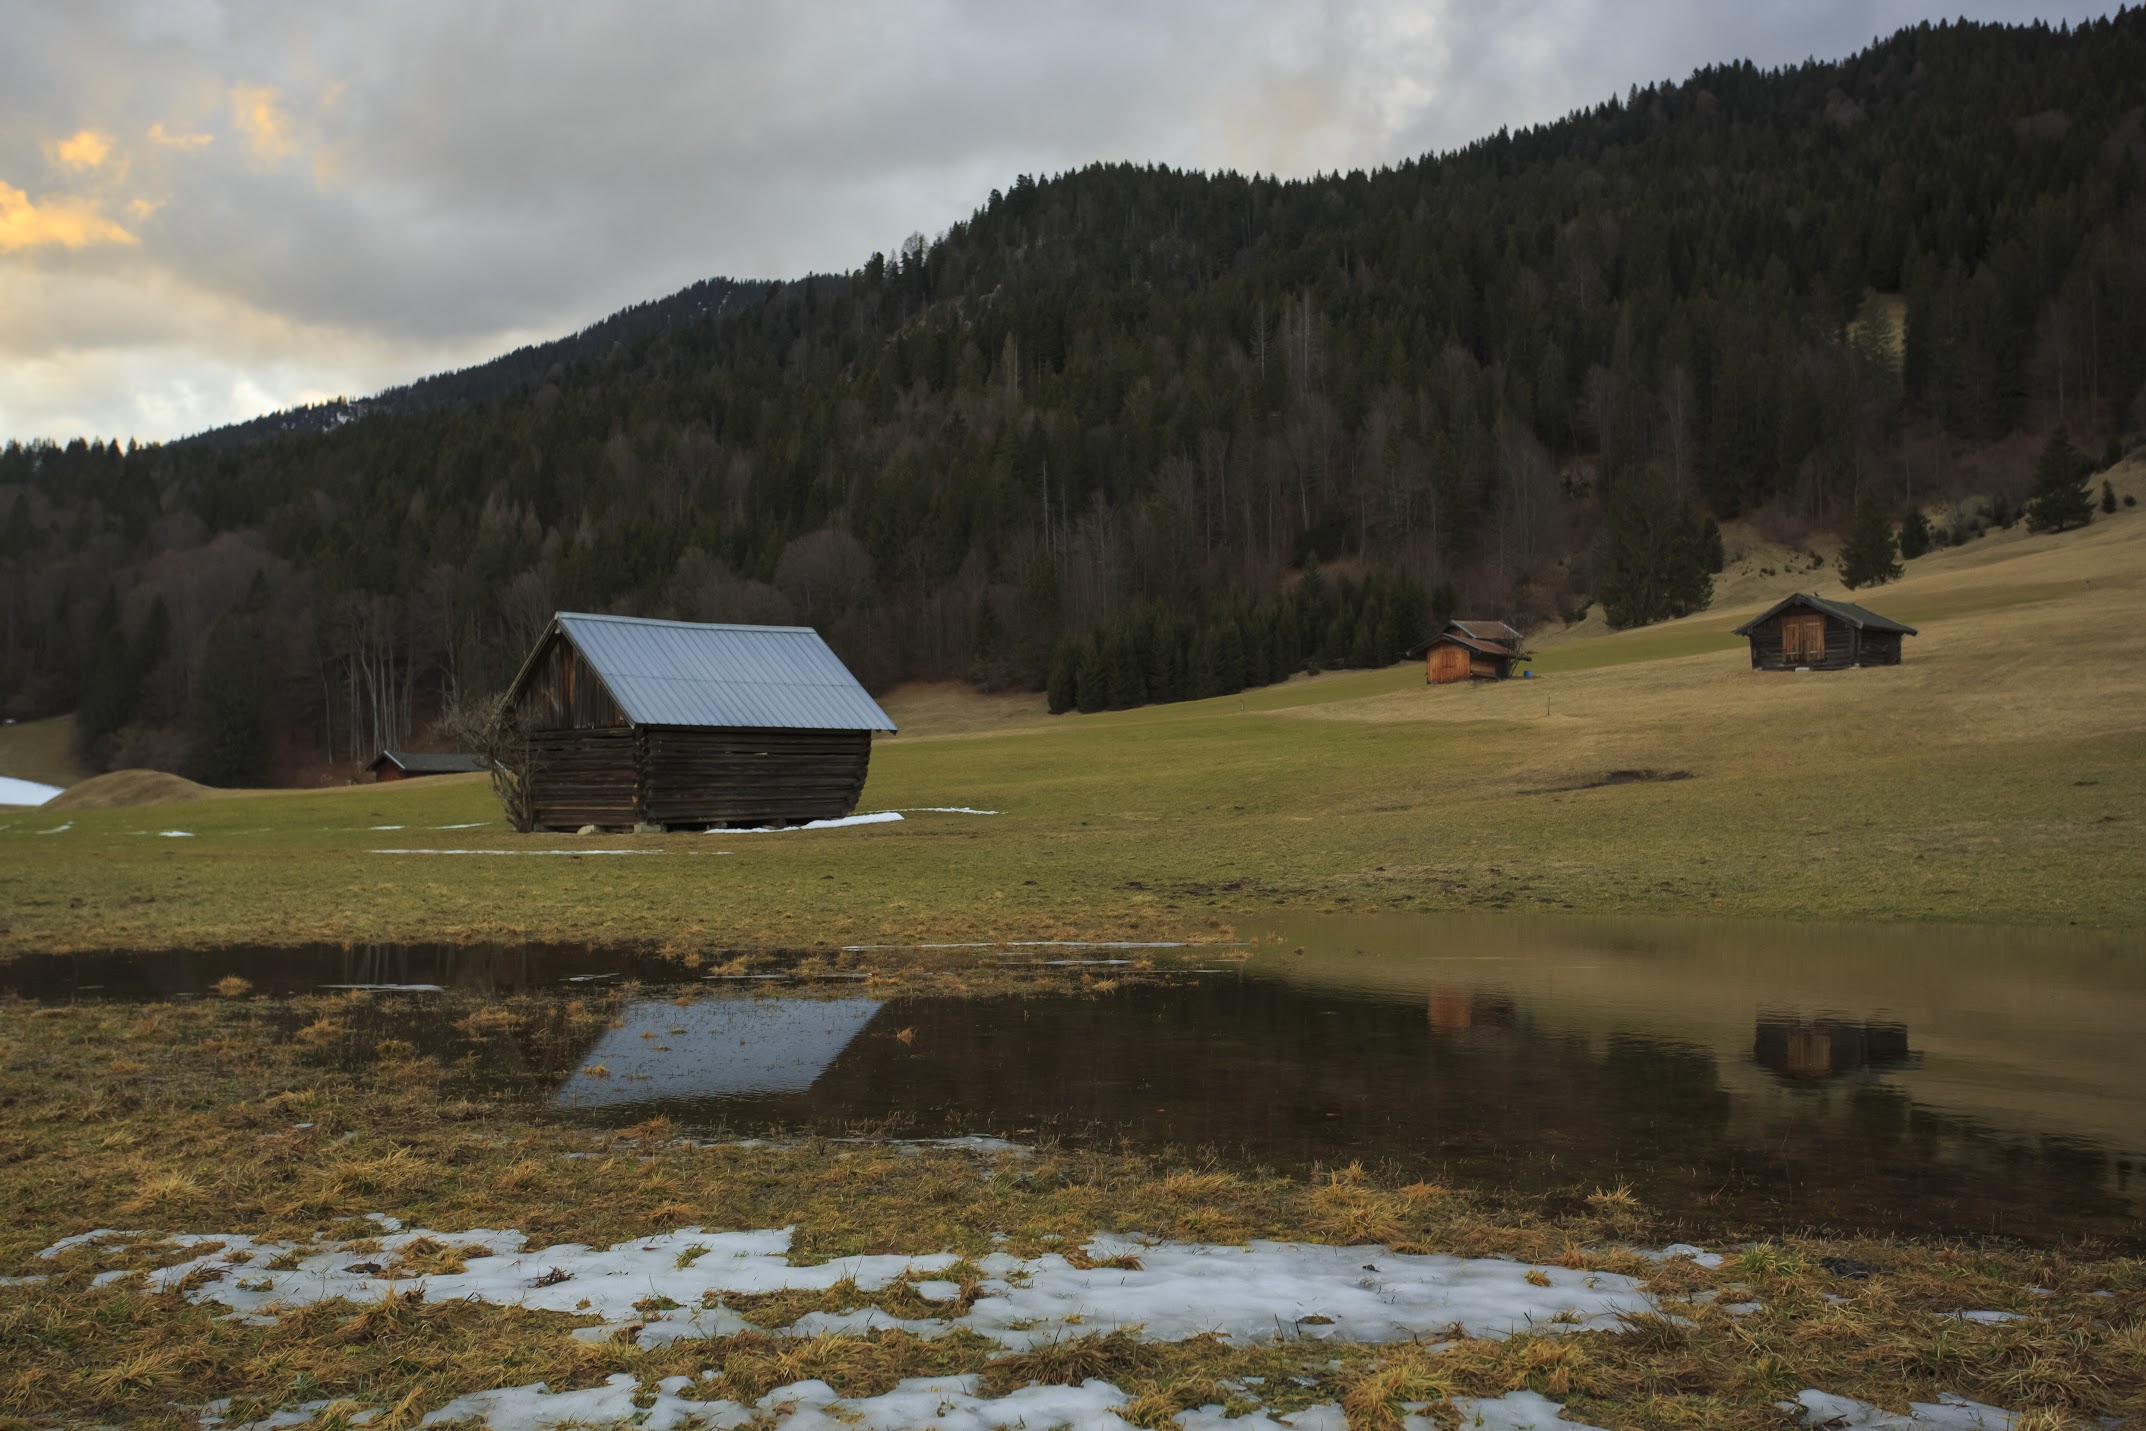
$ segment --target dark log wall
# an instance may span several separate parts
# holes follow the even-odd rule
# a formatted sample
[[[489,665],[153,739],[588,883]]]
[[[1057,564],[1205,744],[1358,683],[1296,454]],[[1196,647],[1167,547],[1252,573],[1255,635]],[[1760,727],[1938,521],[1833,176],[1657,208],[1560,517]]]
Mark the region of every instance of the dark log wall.
[[[528,743],[528,773],[534,826],[541,829],[574,830],[586,824],[615,829],[643,823],[683,827],[801,822],[846,816],[853,811],[866,779],[871,743],[870,731],[633,726],[570,641],[554,634],[515,701]]]
[[[650,727],[641,731],[641,783],[645,820],[664,825],[760,824],[844,817],[854,810],[866,779],[871,745],[869,731],[786,730]]]
[[[630,826],[638,821],[636,733],[628,726],[605,729],[540,731],[530,734],[527,778],[531,795],[533,822],[536,828],[575,830],[588,823],[603,827]]]
[[[1859,663],[1863,665],[1898,665],[1902,659],[1903,638],[1901,633],[1888,631],[1867,630],[1862,633]]]
[[[1752,668],[1770,670],[1812,669],[1817,670],[1837,670],[1859,665],[1896,665],[1901,661],[1902,643],[1901,633],[1875,630],[1860,630],[1830,616],[1824,617],[1825,645],[1823,659],[1790,661],[1786,658],[1783,625],[1788,619],[1807,616],[1812,613],[1803,608],[1789,608],[1749,632]]]
[[[588,669],[571,642],[556,633],[552,635],[530,678],[516,699],[516,709],[525,730],[540,731],[624,727],[627,719],[598,677]]]

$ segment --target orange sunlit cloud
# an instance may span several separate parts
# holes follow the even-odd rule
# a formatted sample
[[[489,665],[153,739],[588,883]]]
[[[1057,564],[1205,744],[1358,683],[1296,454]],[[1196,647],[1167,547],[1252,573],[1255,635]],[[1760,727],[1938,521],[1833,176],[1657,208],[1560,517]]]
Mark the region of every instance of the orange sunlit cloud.
[[[271,86],[236,85],[230,91],[234,122],[249,141],[255,154],[264,159],[276,159],[286,156],[296,147],[290,116],[283,106],[281,94]]]
[[[186,150],[197,150],[208,146],[212,141],[212,136],[205,133],[177,133],[170,131],[159,121],[152,124],[146,134],[150,141],[161,146]]]
[[[112,136],[85,129],[62,141],[55,146],[54,154],[61,165],[78,170],[91,170],[101,167],[110,156],[112,148]]]
[[[136,245],[139,239],[99,212],[93,200],[65,195],[34,204],[22,190],[0,182],[0,252],[47,247],[77,249],[99,244]]]

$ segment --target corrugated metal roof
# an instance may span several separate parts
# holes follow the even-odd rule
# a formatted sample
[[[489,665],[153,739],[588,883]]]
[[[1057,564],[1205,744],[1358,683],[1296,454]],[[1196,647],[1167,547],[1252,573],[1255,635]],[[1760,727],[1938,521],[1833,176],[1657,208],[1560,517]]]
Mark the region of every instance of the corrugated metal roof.
[[[1456,620],[1450,622],[1447,629],[1478,640],[1485,640],[1517,646],[1522,639],[1521,633],[1504,621]]]
[[[1733,630],[1733,635],[1748,635],[1752,629],[1791,605],[1803,604],[1860,629],[1877,629],[1909,635],[1919,635],[1916,629],[1852,603],[1825,599],[1813,594],[1795,593]]]
[[[895,726],[813,628],[691,623],[561,612],[554,622],[598,674],[629,720],[639,725],[894,731]]]

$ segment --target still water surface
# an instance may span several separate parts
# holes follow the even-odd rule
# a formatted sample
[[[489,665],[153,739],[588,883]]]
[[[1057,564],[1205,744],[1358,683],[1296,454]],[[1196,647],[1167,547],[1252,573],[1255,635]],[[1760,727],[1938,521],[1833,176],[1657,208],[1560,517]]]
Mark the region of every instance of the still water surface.
[[[1154,967],[1050,963],[1051,951],[978,951],[978,963],[1033,965],[1031,983],[1015,994],[902,997],[890,982],[695,981],[674,966],[591,949],[268,950],[22,961],[0,967],[0,992],[35,999],[178,997],[235,973],[269,996],[343,985],[406,986],[374,999],[372,1037],[400,1037],[443,1057],[472,1082],[513,1089],[546,1115],[626,1125],[661,1113],[683,1129],[714,1134],[985,1134],[1205,1150],[1232,1162],[1296,1169],[1347,1162],[1556,1201],[1621,1183],[1697,1236],[1815,1227],[2060,1241],[2085,1235],[2146,1244],[2146,955],[2133,938],[2054,931],[1399,918],[1281,921],[1248,933],[1245,947],[1192,958],[1146,955]],[[456,1028],[472,998],[604,999],[610,1025],[544,1056]]]

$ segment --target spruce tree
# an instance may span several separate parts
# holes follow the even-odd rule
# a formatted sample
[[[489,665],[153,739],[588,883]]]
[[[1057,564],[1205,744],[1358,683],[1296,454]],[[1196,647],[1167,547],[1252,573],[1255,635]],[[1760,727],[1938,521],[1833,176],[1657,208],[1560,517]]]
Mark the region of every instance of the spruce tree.
[[[1927,517],[1918,506],[1911,509],[1907,517],[1901,523],[1898,539],[1899,554],[1904,559],[1914,559],[1926,555],[1932,544],[1932,533]]]
[[[1098,642],[1091,637],[1081,644],[1076,668],[1077,706],[1083,713],[1092,713],[1106,708],[1109,698],[1107,668]]]
[[[2112,514],[2118,510],[2118,500],[2111,483],[2105,480],[2102,485],[2101,500],[2100,504],[2103,514]]]
[[[1898,578],[1902,573],[1891,525],[1883,503],[1872,489],[1865,488],[1857,502],[1848,539],[1842,548],[1838,568],[1843,583],[1852,590],[1862,586],[1881,584]]]
[[[193,702],[188,714],[187,774],[204,783],[223,787],[260,784],[266,777],[269,728],[261,659],[262,645],[255,621],[235,612],[222,618],[210,632],[194,682]]]
[[[1071,643],[1062,641],[1057,646],[1051,661],[1047,681],[1047,701],[1050,714],[1058,714],[1075,707],[1078,699],[1077,669],[1078,661],[1077,648]]]
[[[1618,628],[1641,625],[1702,610],[1712,599],[1712,578],[1708,571],[1703,528],[1688,500],[1680,497],[1658,469],[1649,467],[1626,473],[1614,487],[1596,549],[1597,589],[1609,623]]]
[[[2035,487],[2026,506],[2027,525],[2032,532],[2054,532],[2087,524],[2091,519],[2090,462],[2072,445],[2064,428],[2053,431],[2037,465]]]

